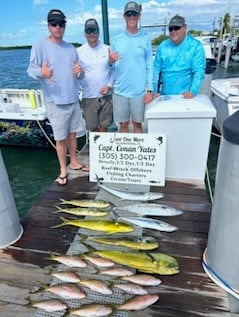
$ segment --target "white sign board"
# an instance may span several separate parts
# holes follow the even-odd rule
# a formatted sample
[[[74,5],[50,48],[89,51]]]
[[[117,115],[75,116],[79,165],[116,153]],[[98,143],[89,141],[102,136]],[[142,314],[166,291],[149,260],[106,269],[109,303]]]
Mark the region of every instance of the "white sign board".
[[[120,133],[110,133],[90,132],[89,138],[90,146],[90,181],[95,182],[99,180],[103,182],[122,183],[144,185],[165,186],[166,145],[166,136],[161,134],[160,135],[152,134]]]

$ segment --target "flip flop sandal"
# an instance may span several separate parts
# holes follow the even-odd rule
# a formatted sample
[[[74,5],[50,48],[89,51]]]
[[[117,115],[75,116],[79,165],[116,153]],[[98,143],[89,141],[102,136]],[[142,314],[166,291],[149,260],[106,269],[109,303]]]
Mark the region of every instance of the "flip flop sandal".
[[[68,175],[67,175],[63,177],[60,176],[59,175],[55,181],[59,186],[63,186],[67,184],[68,180]]]

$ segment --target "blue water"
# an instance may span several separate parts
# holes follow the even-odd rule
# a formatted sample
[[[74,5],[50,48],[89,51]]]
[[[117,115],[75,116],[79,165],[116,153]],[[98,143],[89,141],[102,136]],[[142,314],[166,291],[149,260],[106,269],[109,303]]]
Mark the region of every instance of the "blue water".
[[[0,78],[1,88],[14,88],[35,89],[40,88],[39,82],[32,79],[27,75],[27,69],[29,61],[30,55],[30,49],[19,49],[17,50],[4,50],[0,51],[0,62],[1,60]]]
[[[58,173],[58,163],[55,151],[51,149],[36,149],[5,147],[0,147],[8,174],[16,204],[20,217],[24,216],[25,214],[42,194],[50,185],[54,180]],[[30,49],[20,49],[18,50],[6,50],[0,51],[0,60],[1,64],[0,73],[0,87],[5,88],[31,88],[35,89],[40,88],[39,83],[28,77],[26,73],[30,56]],[[239,63],[235,63],[226,70],[219,66],[213,75],[213,78],[235,77],[239,77]],[[219,142],[214,139],[210,148],[209,159],[209,163],[212,177],[215,177],[217,153]]]
[[[55,151],[52,149],[44,149],[0,146],[1,153],[5,164],[16,205],[20,218],[24,216],[31,207],[55,179],[58,173],[58,162]],[[1,63],[0,74],[0,78],[1,88],[31,88],[35,89],[40,88],[39,83],[28,77],[26,70],[27,71],[30,55],[30,49],[20,49],[18,50],[6,50],[0,51],[0,59]]]

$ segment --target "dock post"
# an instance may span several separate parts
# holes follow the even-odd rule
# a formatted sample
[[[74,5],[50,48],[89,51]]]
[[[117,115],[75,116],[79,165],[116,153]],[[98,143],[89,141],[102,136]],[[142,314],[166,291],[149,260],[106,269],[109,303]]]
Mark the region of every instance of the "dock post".
[[[223,47],[223,42],[222,41],[218,41],[218,51],[217,60],[217,64],[219,64],[221,60],[222,49]]]
[[[20,223],[18,214],[13,196],[4,162],[2,158],[1,149],[0,152],[0,249],[7,247],[15,242],[21,237],[23,233],[23,229]]]
[[[216,177],[214,201],[211,214],[211,219],[208,238],[207,248],[205,252],[205,262],[203,262],[204,269],[213,280],[227,292],[230,306],[231,313],[239,313],[239,294],[233,290],[239,289],[239,281],[238,277],[239,267],[239,254],[238,250],[239,240],[239,177],[239,128],[238,124],[239,120],[239,111],[238,111],[225,120],[223,124],[223,134],[219,152]]]
[[[224,68],[226,69],[228,68],[231,52],[232,44],[231,40],[229,40],[227,41],[226,52],[225,59]]]

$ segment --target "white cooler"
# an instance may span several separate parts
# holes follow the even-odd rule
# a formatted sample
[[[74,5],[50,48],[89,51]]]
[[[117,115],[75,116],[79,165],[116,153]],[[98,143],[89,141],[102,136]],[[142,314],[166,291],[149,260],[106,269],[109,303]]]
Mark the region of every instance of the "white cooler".
[[[204,181],[206,167],[209,147],[212,123],[213,119],[216,115],[216,111],[208,96],[200,94],[192,99],[185,99],[180,95],[161,96],[153,100],[150,104],[146,106],[145,116],[147,129],[148,133],[166,134],[167,138],[166,161],[166,179],[192,181]]]

